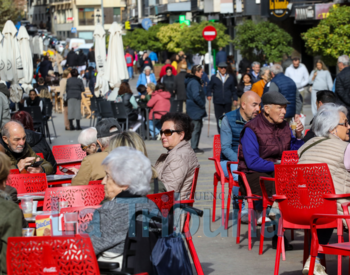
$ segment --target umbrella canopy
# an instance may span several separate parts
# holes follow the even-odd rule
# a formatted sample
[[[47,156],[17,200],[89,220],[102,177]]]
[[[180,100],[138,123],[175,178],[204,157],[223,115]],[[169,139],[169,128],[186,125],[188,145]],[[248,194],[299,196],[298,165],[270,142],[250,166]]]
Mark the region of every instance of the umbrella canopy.
[[[12,21],[8,20],[5,24],[3,31],[4,39],[4,44],[3,48],[7,58],[6,65],[7,63],[6,80],[11,81],[18,84],[19,79],[23,78],[23,69],[22,62],[20,54],[18,42],[16,38],[17,29],[16,28]]]
[[[24,78],[19,82],[22,83],[31,84],[33,77],[33,65],[32,54],[30,48],[29,36],[24,26],[21,26],[18,33],[17,39],[19,43],[20,55],[21,55],[22,63],[24,70]]]
[[[129,79],[127,68],[124,55],[124,51],[122,39],[122,27],[119,23],[114,22],[109,30],[110,35],[109,40],[108,55],[106,68],[105,75],[108,80],[110,85],[112,88],[120,86],[121,80]]]
[[[35,36],[33,39],[33,54],[35,54],[39,55],[39,57],[42,55],[43,51],[43,40],[41,36]]]
[[[94,91],[96,96],[98,97],[107,93],[109,90],[108,82],[104,74],[106,66],[106,52],[105,35],[105,31],[102,26],[101,24],[97,24],[95,28],[94,34],[95,48],[95,54],[96,68],[98,72],[97,79],[96,77],[95,91]]]
[[[4,37],[0,32],[0,76],[1,80],[6,81],[6,56],[5,52],[3,48],[4,41]]]

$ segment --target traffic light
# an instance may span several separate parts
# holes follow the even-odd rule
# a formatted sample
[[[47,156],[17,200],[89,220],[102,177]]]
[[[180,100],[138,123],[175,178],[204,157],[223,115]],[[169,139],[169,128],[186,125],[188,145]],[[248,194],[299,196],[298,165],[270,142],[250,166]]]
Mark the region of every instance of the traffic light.
[[[130,30],[131,28],[130,21],[126,21],[125,24],[125,28],[126,30]]]

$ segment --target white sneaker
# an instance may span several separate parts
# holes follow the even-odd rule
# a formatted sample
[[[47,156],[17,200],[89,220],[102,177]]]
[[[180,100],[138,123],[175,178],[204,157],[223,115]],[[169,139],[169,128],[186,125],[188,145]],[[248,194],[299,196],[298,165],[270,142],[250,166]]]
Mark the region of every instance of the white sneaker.
[[[258,213],[260,212],[256,212],[257,218],[257,225],[261,225],[262,223],[262,212]],[[272,221],[271,220],[269,217],[268,217],[266,217],[265,220],[265,224]]]
[[[325,271],[325,267],[321,265],[322,264],[316,262],[315,264],[314,273],[312,274],[317,275],[327,275],[327,273]],[[309,271],[311,257],[309,255],[309,257],[306,262],[302,271],[302,274],[304,275],[308,275]]]
[[[246,224],[248,224],[248,213],[243,213],[241,217],[241,223]]]

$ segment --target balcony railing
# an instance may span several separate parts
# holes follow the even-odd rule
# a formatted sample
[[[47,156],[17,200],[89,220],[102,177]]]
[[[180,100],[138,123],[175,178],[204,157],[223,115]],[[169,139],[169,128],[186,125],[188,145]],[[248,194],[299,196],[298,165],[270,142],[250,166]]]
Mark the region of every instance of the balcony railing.
[[[82,26],[87,26],[94,25],[94,19],[79,19],[79,25]]]

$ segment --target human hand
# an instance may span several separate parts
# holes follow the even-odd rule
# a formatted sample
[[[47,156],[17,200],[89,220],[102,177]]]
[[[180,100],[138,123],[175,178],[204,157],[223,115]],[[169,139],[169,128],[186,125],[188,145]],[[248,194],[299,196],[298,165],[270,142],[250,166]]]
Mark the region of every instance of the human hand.
[[[77,175],[77,174],[79,171],[80,170],[74,167],[68,167],[70,168],[66,168],[71,171],[76,175]]]
[[[297,138],[301,138],[303,130],[304,130],[304,127],[299,117],[298,118],[298,119],[294,121],[297,123],[296,131],[295,129],[296,137]]]
[[[209,96],[207,98],[210,102],[212,98],[213,97]]]
[[[141,97],[141,99],[145,99],[145,95],[141,95],[140,99]]]
[[[234,100],[233,102],[234,106],[237,106],[238,102],[239,101]]]
[[[28,157],[24,159],[22,159],[18,162],[17,166],[20,172],[24,169],[26,168],[24,167],[31,165],[35,159],[35,157]]]
[[[40,167],[29,167],[27,168],[27,172],[31,174],[39,173],[43,173],[43,171],[42,167],[38,166]]]

